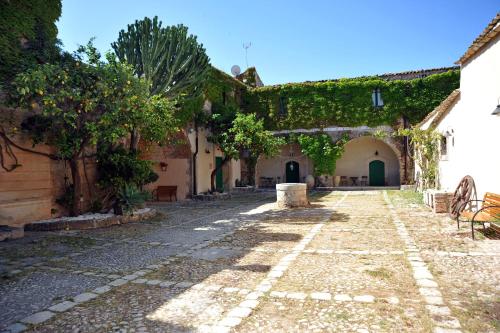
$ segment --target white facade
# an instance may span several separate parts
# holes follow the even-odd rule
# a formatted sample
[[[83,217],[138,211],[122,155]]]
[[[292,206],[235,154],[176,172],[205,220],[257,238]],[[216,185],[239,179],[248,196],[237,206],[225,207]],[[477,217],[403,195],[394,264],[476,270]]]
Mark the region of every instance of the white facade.
[[[469,175],[475,179],[478,197],[482,199],[485,192],[500,193],[500,115],[492,115],[500,99],[500,35],[493,39],[471,58],[462,63],[460,85],[460,97],[451,107],[446,115],[436,126],[436,130],[447,137],[446,144],[446,154],[442,155],[439,164],[439,181],[440,189],[452,192],[464,176]],[[421,127],[427,129],[434,118],[430,118]]]

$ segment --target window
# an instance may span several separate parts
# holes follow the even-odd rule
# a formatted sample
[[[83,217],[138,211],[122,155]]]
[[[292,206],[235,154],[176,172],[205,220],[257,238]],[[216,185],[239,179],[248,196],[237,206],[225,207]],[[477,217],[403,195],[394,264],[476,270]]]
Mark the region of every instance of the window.
[[[281,96],[279,100],[279,116],[287,116],[288,111],[287,108],[287,101],[286,97],[282,96]]]
[[[225,105],[226,105],[227,100],[227,96],[226,91],[223,91],[222,94],[222,104]]]
[[[441,136],[440,143],[440,154],[441,160],[447,160],[448,150],[448,137],[446,136]]]
[[[372,94],[372,98],[373,106],[376,107],[381,107],[384,105],[381,94],[380,88],[377,88],[373,90]]]

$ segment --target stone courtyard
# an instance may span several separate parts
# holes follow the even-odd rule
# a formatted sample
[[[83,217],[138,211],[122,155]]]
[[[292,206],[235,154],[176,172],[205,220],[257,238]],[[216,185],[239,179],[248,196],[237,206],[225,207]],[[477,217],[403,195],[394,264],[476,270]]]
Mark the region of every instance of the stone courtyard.
[[[498,332],[500,328],[500,243],[478,233],[480,239],[472,242],[468,225],[459,231],[447,216],[434,214],[418,200],[418,194],[410,191],[360,191],[356,192],[318,192],[310,195],[310,207],[282,210],[275,207],[275,193],[267,192],[238,195],[227,201],[168,203],[154,206],[161,214],[148,221],[96,230],[29,233],[23,239],[0,243],[0,309],[0,332],[351,332]]]

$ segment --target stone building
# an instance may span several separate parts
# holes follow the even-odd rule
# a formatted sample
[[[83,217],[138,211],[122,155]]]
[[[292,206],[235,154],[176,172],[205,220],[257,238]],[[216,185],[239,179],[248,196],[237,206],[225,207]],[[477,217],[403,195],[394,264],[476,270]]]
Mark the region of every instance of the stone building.
[[[275,130],[276,135],[285,135],[305,133],[327,133],[335,141],[346,134],[350,139],[345,146],[345,151],[337,162],[336,171],[333,176],[324,175],[319,178],[319,185],[326,187],[338,186],[347,187],[389,186],[398,187],[402,184],[407,184],[413,182],[413,165],[407,141],[401,138],[396,138],[392,135],[396,129],[410,126],[409,122],[402,117],[395,122],[375,127],[363,126],[354,127],[330,126],[324,128],[296,129]],[[300,147],[296,144],[287,144],[278,156],[271,158],[261,158],[257,164],[256,175],[257,184],[261,187],[273,187],[275,183],[286,182],[306,182],[307,178],[311,179],[313,172],[313,162],[301,152]],[[421,79],[435,74],[444,73],[458,68],[456,67],[441,68],[379,75],[374,77],[384,80],[410,80]],[[313,84],[316,82],[307,82]]]

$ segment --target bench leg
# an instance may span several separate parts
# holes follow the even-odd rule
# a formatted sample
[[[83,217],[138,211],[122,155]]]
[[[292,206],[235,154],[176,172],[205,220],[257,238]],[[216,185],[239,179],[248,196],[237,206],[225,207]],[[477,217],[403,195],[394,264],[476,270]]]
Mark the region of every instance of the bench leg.
[[[457,216],[457,229],[459,230],[460,227],[459,222],[459,216]]]
[[[475,239],[474,232],[474,223],[475,222],[471,221],[471,233],[473,241]]]

